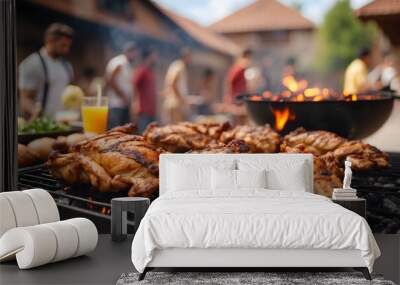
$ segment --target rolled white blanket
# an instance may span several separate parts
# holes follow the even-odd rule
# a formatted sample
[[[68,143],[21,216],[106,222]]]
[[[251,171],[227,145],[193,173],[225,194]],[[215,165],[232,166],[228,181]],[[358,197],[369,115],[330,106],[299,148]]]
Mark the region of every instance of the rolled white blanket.
[[[59,221],[60,218],[56,203],[50,194],[46,191],[42,189],[31,189],[29,190],[4,192],[0,193],[0,237],[7,231],[13,228],[18,227],[32,226],[34,225]]]
[[[24,227],[20,227],[9,230],[0,238],[0,261],[8,260],[16,257],[18,265],[20,269],[28,269],[52,262],[56,262],[61,260],[86,254],[95,249],[98,239],[98,235],[96,227],[90,220],[82,218],[74,218],[74,219],[39,225]]]
[[[60,218],[57,206],[52,196],[46,191],[42,189],[31,189],[27,190],[24,190],[23,193],[28,194],[32,200],[38,217],[39,224],[55,222],[60,220]]]
[[[75,218],[64,221],[71,224],[75,229],[78,235],[78,246],[75,253],[72,257],[76,257],[85,254],[94,250],[97,244],[98,240],[98,234],[96,226],[89,220],[85,218]]]
[[[13,191],[11,192],[5,192],[1,193],[1,196],[7,199],[10,204],[14,217],[15,215],[16,227],[22,227],[35,225],[39,223],[38,216],[36,212],[36,209],[30,196],[23,192],[19,191]]]
[[[37,226],[22,227],[12,229],[6,232],[0,239],[0,261],[11,260],[16,257],[18,265],[20,269],[26,269],[42,265],[51,262],[57,250],[57,242],[52,231],[49,229],[40,225],[35,225]]]
[[[0,262],[16,258],[20,269],[26,269],[39,266],[45,264],[83,255],[95,249],[98,239],[98,235],[96,227],[90,220],[83,218],[76,218],[59,222],[60,218],[56,203],[49,193],[42,189],[29,189],[31,190],[4,192],[0,194]]]
[[[11,229],[17,227],[16,222],[12,207],[11,206],[10,202],[4,197],[0,195],[0,237],[6,232]]]
[[[73,257],[77,251],[78,247],[79,237],[78,239],[78,234],[76,230],[71,228],[71,224],[64,221],[62,222],[58,222],[45,224],[42,226],[49,228],[55,236],[58,245],[56,251],[55,255],[51,262],[55,262]]]

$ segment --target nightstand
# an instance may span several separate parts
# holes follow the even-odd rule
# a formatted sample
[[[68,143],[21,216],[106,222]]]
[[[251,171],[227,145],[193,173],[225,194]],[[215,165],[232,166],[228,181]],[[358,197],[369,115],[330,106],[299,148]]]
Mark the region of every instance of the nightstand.
[[[140,223],[146,212],[150,204],[150,199],[141,197],[120,197],[118,198],[113,198],[111,201],[111,236],[113,241],[122,241],[126,239],[128,234],[128,223],[127,221],[128,213],[134,214],[134,231],[136,232]]]
[[[333,202],[342,206],[347,209],[352,211],[358,214],[364,218],[366,218],[366,200],[362,198],[358,198],[356,199],[339,199],[341,200],[332,199]]]

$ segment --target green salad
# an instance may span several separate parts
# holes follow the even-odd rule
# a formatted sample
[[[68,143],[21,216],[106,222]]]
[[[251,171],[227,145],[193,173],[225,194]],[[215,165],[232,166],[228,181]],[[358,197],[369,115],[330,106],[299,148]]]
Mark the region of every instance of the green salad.
[[[41,133],[58,132],[69,131],[71,127],[65,124],[56,122],[50,118],[42,117],[43,118],[38,118],[28,123],[21,119],[18,120],[18,133],[21,134],[36,134]]]

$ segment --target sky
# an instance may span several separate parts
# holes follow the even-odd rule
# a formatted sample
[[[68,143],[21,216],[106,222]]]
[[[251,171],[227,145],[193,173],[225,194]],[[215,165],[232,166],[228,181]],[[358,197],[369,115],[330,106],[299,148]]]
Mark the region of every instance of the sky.
[[[174,11],[203,25],[209,25],[245,6],[246,6],[255,1],[256,0],[156,0],[154,1]],[[325,13],[337,0],[278,0],[288,5],[293,5],[293,3],[300,3],[302,7],[301,12],[302,10],[303,15],[318,25],[322,20]],[[359,8],[372,0],[350,0],[351,4],[353,8]]]

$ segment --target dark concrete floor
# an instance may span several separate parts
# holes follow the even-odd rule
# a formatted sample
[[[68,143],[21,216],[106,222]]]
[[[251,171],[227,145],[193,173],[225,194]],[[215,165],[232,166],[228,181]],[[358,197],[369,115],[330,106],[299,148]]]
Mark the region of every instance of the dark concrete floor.
[[[86,256],[83,256],[27,270],[19,270],[17,266],[16,262],[9,262],[0,265],[0,285],[29,284],[81,284],[115,284],[122,273],[135,271],[130,258],[132,236],[123,242],[116,243],[111,241],[111,235],[99,235],[99,241],[96,250]]]
[[[381,251],[381,257],[377,259],[374,265],[374,272],[381,274],[388,280],[391,280],[397,284],[400,284],[400,234],[374,234],[375,238],[378,244]]]
[[[130,258],[130,250],[132,237],[121,243],[113,243],[109,235],[100,235],[98,245],[95,251],[87,256],[80,257],[28,270],[19,270],[15,262],[4,263],[0,265],[0,285],[27,284],[95,284],[115,284],[119,277],[122,273],[135,271]],[[384,274],[385,279],[393,280],[396,284],[400,282],[400,235],[374,235],[382,252],[382,256],[376,261],[374,273]]]

